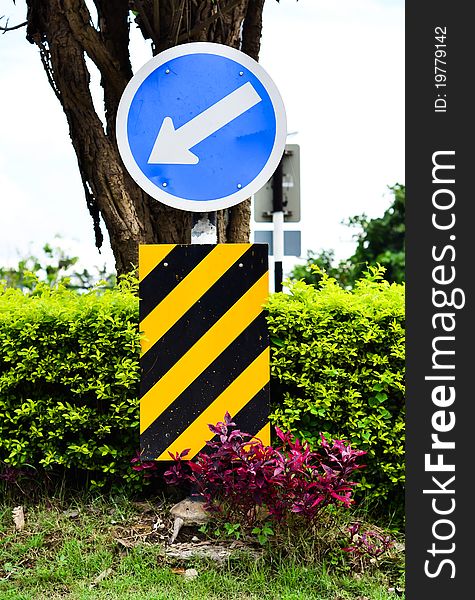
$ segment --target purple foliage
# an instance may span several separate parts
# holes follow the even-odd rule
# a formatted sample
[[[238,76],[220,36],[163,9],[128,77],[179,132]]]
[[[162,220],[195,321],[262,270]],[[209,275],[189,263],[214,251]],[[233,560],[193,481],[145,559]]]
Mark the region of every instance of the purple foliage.
[[[342,549],[345,551],[353,554],[359,557],[366,555],[372,558],[377,558],[380,556],[394,545],[394,541],[390,536],[386,536],[376,531],[372,531],[360,532],[360,523],[353,523],[348,529],[349,536],[351,545]]]
[[[157,470],[157,461],[141,461],[141,457],[138,452],[135,457],[130,461],[132,465],[132,469],[136,471],[143,471],[144,478],[149,478],[153,476],[153,472]]]
[[[278,521],[285,521],[293,514],[301,515],[310,521],[314,519],[324,507],[332,503],[339,503],[350,506],[352,488],[355,484],[349,480],[353,472],[361,467],[356,460],[366,452],[355,450],[339,439],[330,444],[322,434],[320,449],[312,452],[307,443],[303,444],[289,433],[284,433],[276,426],[276,433],[281,443],[276,447],[266,446],[259,440],[237,429],[230,416],[227,412],[223,421],[209,427],[218,440],[207,442],[208,452],[200,452],[194,460],[182,461],[188,450],[172,456],[173,466],[163,474],[166,482],[173,485],[188,484],[204,499],[206,508],[222,514],[227,520],[240,522],[245,526],[251,526],[255,523],[259,507],[266,507],[270,517]]]

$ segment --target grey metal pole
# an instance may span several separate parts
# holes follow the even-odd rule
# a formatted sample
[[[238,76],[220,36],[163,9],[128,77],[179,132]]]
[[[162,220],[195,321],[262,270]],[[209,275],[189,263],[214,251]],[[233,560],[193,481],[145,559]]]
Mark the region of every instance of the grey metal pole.
[[[283,157],[273,175],[273,208],[272,212],[273,222],[274,279],[274,292],[282,292],[283,268],[284,242],[284,230],[283,226],[284,222],[283,191]]]
[[[202,213],[197,212],[192,214],[192,220],[191,243],[194,244],[217,244],[216,212]]]

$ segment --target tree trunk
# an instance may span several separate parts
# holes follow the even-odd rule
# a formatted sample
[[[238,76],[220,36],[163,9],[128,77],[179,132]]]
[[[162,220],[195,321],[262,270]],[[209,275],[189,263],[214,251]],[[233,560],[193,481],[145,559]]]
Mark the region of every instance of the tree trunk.
[[[98,248],[103,243],[100,222],[101,215],[108,231],[118,274],[129,271],[138,265],[138,243],[191,243],[191,213],[171,208],[148,196],[133,180],[123,166],[116,143],[115,122],[118,105],[124,89],[132,75],[129,54],[130,7],[144,37],[151,40],[154,54],[177,44],[193,41],[211,41],[239,48],[257,60],[259,51],[264,0],[139,0],[93,0],[98,14],[97,25],[93,25],[92,19],[84,0],[27,0],[28,10],[27,40],[39,46],[41,59],[49,81],[65,113],[85,192],[87,205],[92,217]],[[218,242],[248,242],[250,230],[250,199],[218,214]],[[85,58],[86,54],[99,69],[104,94],[105,126],[94,108],[90,89],[90,75]]]

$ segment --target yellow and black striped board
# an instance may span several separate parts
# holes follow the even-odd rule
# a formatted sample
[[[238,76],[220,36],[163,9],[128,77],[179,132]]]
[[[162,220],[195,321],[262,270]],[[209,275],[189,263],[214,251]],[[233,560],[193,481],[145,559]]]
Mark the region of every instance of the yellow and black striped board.
[[[262,244],[142,245],[139,250],[140,306],[140,326],[142,333],[140,408],[141,460],[170,460],[169,452],[176,453],[190,447],[188,458],[194,457],[213,436],[207,426],[222,421],[227,410],[241,430],[256,436],[266,444],[270,444],[269,407],[269,339],[262,307],[268,296],[268,268],[267,245]]]

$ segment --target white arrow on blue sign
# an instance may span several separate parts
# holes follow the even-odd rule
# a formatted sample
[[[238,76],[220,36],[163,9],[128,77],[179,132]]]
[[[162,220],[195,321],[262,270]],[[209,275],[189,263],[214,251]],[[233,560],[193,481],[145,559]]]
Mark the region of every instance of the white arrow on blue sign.
[[[198,42],[176,46],[157,55],[144,65],[129,82],[119,104],[116,129],[119,150],[125,166],[135,180],[148,194],[167,205],[188,211],[207,212],[230,207],[249,197],[266,184],[278,165],[285,147],[286,135],[286,119],[284,106],[277,88],[265,70],[255,61],[240,51],[220,44]]]

